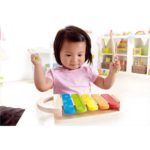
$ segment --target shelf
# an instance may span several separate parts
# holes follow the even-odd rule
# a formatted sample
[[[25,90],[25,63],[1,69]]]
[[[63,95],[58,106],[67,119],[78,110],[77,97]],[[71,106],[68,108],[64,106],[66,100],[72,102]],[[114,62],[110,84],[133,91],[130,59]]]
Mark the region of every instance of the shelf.
[[[113,36],[111,42],[109,36],[103,36],[102,38],[106,39],[100,50],[101,50],[102,54],[102,55],[99,56],[99,64],[100,68],[105,69],[109,69],[109,64],[112,60],[113,56],[118,56],[119,60],[120,60],[121,68],[122,72],[130,74],[137,74],[150,77],[150,34],[140,35],[135,35],[129,34],[131,35]],[[114,50],[114,53],[107,53],[107,49],[110,50]],[[103,51],[104,49],[106,52],[105,54]],[[107,44],[106,42],[107,40]]]
[[[123,39],[134,38],[132,39],[141,38],[150,38],[150,34],[138,35],[128,34],[130,35],[118,35],[120,36],[113,35],[113,39]],[[109,35],[107,36],[102,36],[102,39],[107,39],[105,38],[109,39],[110,38]]]
[[[150,56],[138,55],[133,55],[133,57],[139,57],[148,58]]]
[[[142,35],[135,35],[132,37],[136,39],[137,38],[148,38],[146,39],[150,38],[150,34],[146,34]]]
[[[130,38],[128,37],[132,35],[123,35],[119,36],[113,35],[113,39],[125,39]],[[109,36],[102,36],[102,39],[109,39],[111,37]]]
[[[102,55],[114,55],[111,53],[102,53]]]
[[[120,56],[127,57],[127,54],[120,54],[116,53],[117,56]]]

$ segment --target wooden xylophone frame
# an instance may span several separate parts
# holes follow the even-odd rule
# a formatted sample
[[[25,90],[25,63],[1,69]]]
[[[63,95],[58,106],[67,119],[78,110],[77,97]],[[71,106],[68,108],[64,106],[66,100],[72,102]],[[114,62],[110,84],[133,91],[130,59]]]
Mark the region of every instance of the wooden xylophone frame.
[[[101,110],[99,109],[95,111],[88,111],[84,113],[78,113],[71,115],[65,115],[63,112],[63,105],[60,95],[56,94],[57,95],[49,96],[44,98],[40,98],[38,102],[37,101],[37,105],[38,109],[39,109],[44,112],[49,113],[55,114],[54,115],[55,120],[65,120],[84,117],[88,117],[92,116],[91,117],[99,115],[113,114],[118,112],[121,109],[115,109]],[[119,103],[121,102],[113,95],[108,94],[112,97]],[[47,103],[49,102],[53,102],[53,107],[48,106]]]

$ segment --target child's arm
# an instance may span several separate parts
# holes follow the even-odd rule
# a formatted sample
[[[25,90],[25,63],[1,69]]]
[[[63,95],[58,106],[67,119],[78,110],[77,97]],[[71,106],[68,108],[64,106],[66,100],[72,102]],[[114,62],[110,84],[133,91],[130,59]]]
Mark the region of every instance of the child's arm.
[[[31,56],[31,60],[34,65],[34,82],[37,89],[42,92],[43,91],[47,91],[47,90],[52,88],[53,84],[51,80],[45,77],[42,66],[41,60],[38,54],[32,54]]]
[[[108,76],[105,78],[104,78],[100,76],[97,77],[94,83],[95,85],[103,89],[107,89],[111,88],[112,84],[113,85],[115,78],[116,73],[119,69],[120,71],[120,63],[118,62],[113,62],[115,63],[111,63],[110,66],[110,70]]]
[[[115,78],[115,76],[116,72],[120,70],[121,69],[120,65],[120,61],[119,63],[117,56],[115,56],[115,51],[112,38],[112,29],[110,32],[110,37],[111,47],[113,55],[112,62],[110,63],[109,72],[108,76],[105,78],[100,77],[99,75],[94,83],[95,85],[99,87],[104,89],[108,89],[113,85]]]

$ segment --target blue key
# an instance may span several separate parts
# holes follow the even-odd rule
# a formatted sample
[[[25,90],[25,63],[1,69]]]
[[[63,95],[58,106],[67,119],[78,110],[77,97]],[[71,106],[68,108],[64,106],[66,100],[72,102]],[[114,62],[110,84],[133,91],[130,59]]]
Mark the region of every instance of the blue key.
[[[71,96],[68,94],[61,94],[61,96],[63,104],[64,114],[75,114],[76,113],[73,103],[71,99]]]

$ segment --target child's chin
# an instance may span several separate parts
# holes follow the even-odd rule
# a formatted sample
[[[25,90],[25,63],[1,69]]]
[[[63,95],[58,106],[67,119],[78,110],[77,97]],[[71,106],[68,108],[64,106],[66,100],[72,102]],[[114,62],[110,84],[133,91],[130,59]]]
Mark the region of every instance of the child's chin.
[[[69,70],[74,70],[80,68],[80,66],[71,67],[73,66],[67,68],[71,69]]]

